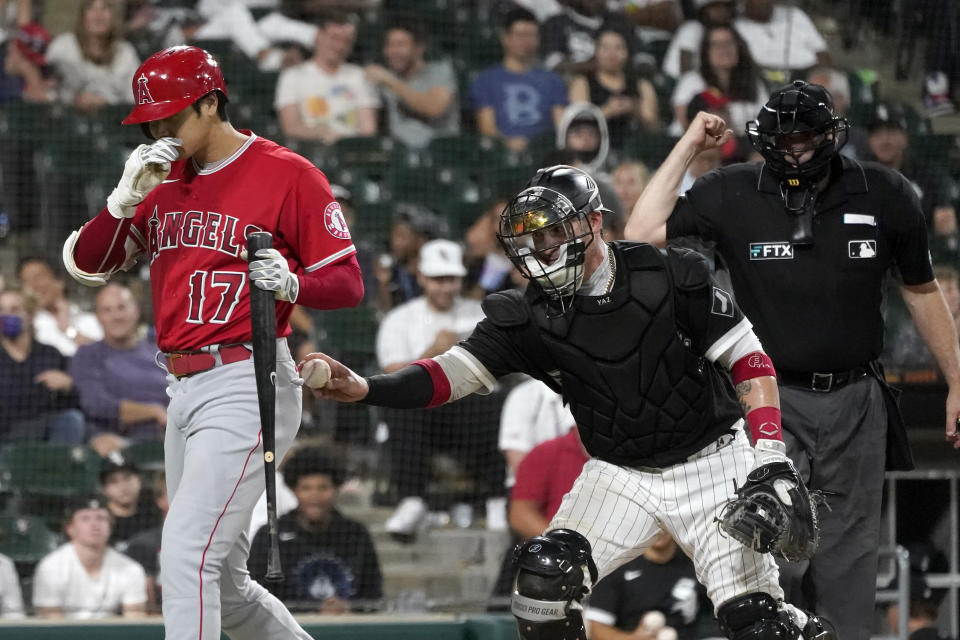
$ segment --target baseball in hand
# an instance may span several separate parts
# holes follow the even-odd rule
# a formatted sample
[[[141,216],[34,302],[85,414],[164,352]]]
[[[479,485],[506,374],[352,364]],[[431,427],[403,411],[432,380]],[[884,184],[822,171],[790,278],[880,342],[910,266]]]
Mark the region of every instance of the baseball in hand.
[[[673,627],[665,626],[657,633],[656,640],[677,640],[678,636],[677,631]]]
[[[656,632],[664,628],[666,621],[664,614],[660,611],[652,610],[644,615],[641,620],[641,626],[646,630],[650,632]]]
[[[323,360],[318,358],[305,361],[299,371],[300,377],[304,380],[304,384],[314,389],[321,389],[326,385],[331,376],[331,370],[329,364]]]

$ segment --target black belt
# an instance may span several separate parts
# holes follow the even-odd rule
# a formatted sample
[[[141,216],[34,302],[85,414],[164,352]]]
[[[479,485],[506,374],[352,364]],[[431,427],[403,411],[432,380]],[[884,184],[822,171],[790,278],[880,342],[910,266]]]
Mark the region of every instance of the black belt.
[[[777,371],[778,382],[783,385],[803,388],[820,392],[829,392],[866,377],[869,373],[868,367],[863,366],[852,369],[828,372],[803,372]]]

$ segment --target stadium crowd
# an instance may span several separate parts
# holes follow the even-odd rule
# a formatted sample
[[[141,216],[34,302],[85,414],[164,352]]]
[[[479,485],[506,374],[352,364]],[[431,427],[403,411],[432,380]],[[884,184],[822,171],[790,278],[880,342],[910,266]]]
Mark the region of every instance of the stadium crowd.
[[[837,67],[815,13],[775,0],[434,0],[422,3],[398,0],[207,0],[177,2],[84,0],[61,33],[51,34],[52,17],[30,0],[0,0],[0,242],[5,253],[0,277],[0,551],[17,550],[16,562],[0,554],[0,617],[32,615],[77,618],[157,614],[161,584],[157,556],[166,501],[161,462],[166,413],[165,371],[158,367],[145,284],[136,266],[88,299],[78,299],[56,257],[67,232],[79,224],[67,211],[99,212],[111,177],[140,133],[120,130],[120,116],[134,100],[129,81],[140,62],[160,47],[194,43],[219,59],[231,88],[228,113],[237,126],[288,145],[323,168],[347,217],[364,275],[365,300],[357,310],[294,313],[290,341],[295,357],[320,349],[349,360],[363,373],[391,370],[439,353],[466,336],[483,314],[478,301],[489,292],[524,286],[496,240],[499,211],[540,165],[577,165],[596,177],[606,206],[605,235],[615,241],[649,177],[693,116],[702,110],[720,114],[738,135],[722,149],[699,156],[680,189],[717,166],[759,159],[744,135],[772,88],[800,77],[825,85],[852,126],[844,155],[901,171],[921,198],[939,282],[960,328],[960,238],[955,140],[930,134],[929,118],[952,114],[960,91],[960,17],[950,0],[923,0],[911,18],[927,39],[926,67],[917,82],[918,107],[885,98],[862,70]],[[279,467],[288,502],[280,523],[281,552],[288,579],[276,593],[298,611],[334,613],[384,608],[384,577],[371,527],[409,543],[451,507],[458,525],[510,530],[517,541],[542,530],[585,459],[571,416],[558,397],[538,382],[507,379],[498,392],[443,410],[392,413],[333,406],[305,397],[303,440]],[[654,639],[632,594],[644,592],[640,569],[678,586],[642,603],[663,612],[682,639],[718,636],[688,562],[669,538],[609,578],[588,618],[596,624],[596,638]],[[936,376],[935,364],[894,295],[889,302],[885,363],[893,376]],[[339,493],[355,490],[359,479],[374,479],[373,502],[395,508],[383,524],[355,520],[336,508]],[[34,473],[44,465],[71,468],[80,480],[70,486],[38,487]],[[918,614],[934,618],[943,593],[925,586],[917,568]],[[251,575],[265,575],[266,542],[264,530],[252,531]],[[469,446],[450,442],[447,430],[469,429]],[[503,572],[489,579],[494,596],[506,593]],[[25,554],[18,545],[26,537],[37,543]]]

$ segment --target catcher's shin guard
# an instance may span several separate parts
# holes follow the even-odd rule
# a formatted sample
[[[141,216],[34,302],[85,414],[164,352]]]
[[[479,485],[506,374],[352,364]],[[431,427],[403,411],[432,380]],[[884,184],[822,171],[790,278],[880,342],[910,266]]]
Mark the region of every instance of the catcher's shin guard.
[[[769,594],[757,592],[741,595],[726,602],[718,608],[717,619],[721,629],[732,640],[838,640],[834,628],[826,619],[790,607],[796,613],[793,615]],[[797,619],[806,616],[806,621]]]
[[[582,601],[597,578],[597,569],[590,556],[591,548],[585,537],[572,530],[559,529],[529,539],[515,549],[513,563],[515,572],[511,610],[517,621],[519,637],[523,640],[587,640],[582,615]]]

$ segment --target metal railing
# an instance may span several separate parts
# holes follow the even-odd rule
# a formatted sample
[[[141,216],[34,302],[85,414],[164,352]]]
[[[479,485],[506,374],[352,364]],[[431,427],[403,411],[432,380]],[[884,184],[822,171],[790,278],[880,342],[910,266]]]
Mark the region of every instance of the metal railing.
[[[960,637],[960,556],[958,541],[960,534],[960,470],[939,469],[890,472],[886,473],[887,487],[887,504],[886,511],[888,540],[895,545],[897,540],[897,482],[901,480],[946,482],[949,487],[949,528],[948,571],[944,573],[929,573],[925,576],[930,588],[947,589],[949,624],[949,636],[955,638]],[[909,554],[900,546],[881,549],[881,556],[892,556],[895,567],[879,573],[877,602],[898,602],[900,606],[898,637],[902,640],[907,640],[908,635],[906,625],[909,608],[909,579],[900,579],[896,590],[883,588],[890,584],[894,575],[909,576]]]

